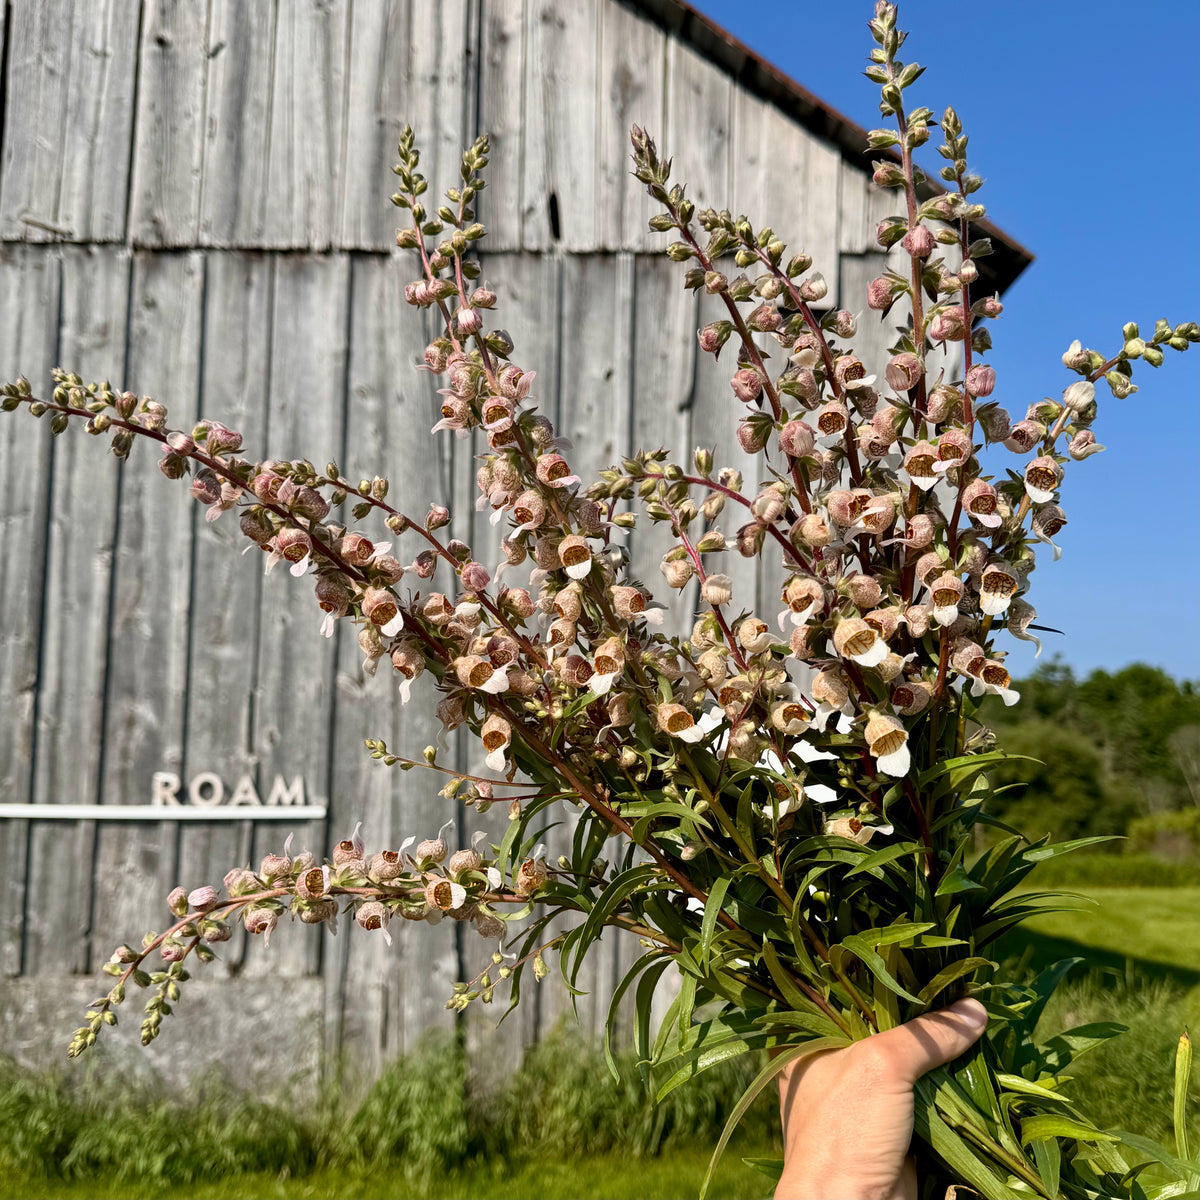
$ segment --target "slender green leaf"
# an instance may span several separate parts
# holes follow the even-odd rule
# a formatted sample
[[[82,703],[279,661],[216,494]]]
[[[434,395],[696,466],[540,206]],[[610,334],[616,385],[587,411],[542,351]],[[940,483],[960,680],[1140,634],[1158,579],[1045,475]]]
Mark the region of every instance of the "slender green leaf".
[[[715,1148],[699,1193],[699,1200],[705,1200],[717,1165],[734,1130],[750,1106],[766,1085],[774,1079],[789,1065],[804,1056],[821,1050],[842,1048],[850,1044],[849,1039],[843,1037],[814,1039],[801,1045],[786,1048],[768,1062],[748,1086],[733,1109]]]
[[[612,1047],[612,1038],[620,1004],[627,990],[637,977],[658,960],[657,974],[660,975],[670,962],[670,958],[665,958],[663,952],[655,950],[642,955],[626,973],[614,990],[609,1006],[605,1024],[604,1041],[604,1055],[609,1070],[614,1080],[619,1082],[620,1077]]]
[[[1032,1142],[1032,1148],[1039,1175],[1045,1183],[1047,1195],[1056,1196],[1059,1189],[1061,1162],[1061,1150],[1055,1137],[1046,1139],[1037,1139]]]
[[[742,1157],[742,1162],[749,1167],[766,1175],[777,1181],[782,1173],[784,1164],[783,1159]]]
[[[1191,1070],[1192,1050],[1190,1038],[1185,1030],[1178,1042],[1175,1065],[1173,1119],[1177,1153],[1182,1160],[1190,1159],[1186,1122],[1187,1094]]]
[[[699,962],[702,970],[707,973],[713,935],[718,917],[721,911],[725,896],[732,881],[730,876],[722,875],[712,884],[704,908],[704,916],[701,924],[699,948]]]
[[[1058,1137],[1067,1137],[1088,1143],[1109,1142],[1117,1142],[1121,1139],[1116,1135],[1105,1132],[1060,1114],[1038,1114],[1024,1119],[1021,1123],[1021,1141],[1024,1146],[1034,1140]]]
[[[969,957],[950,964],[939,972],[921,991],[918,998],[921,1004],[926,1005],[930,1004],[936,996],[953,982],[986,966],[995,968],[997,964],[983,957]]]
[[[1013,1194],[1001,1177],[982,1161],[978,1153],[943,1120],[936,1110],[936,1084],[926,1075],[914,1085],[914,1129],[918,1136],[927,1142],[948,1166],[954,1176],[972,1188],[988,1200],[1008,1200]]]

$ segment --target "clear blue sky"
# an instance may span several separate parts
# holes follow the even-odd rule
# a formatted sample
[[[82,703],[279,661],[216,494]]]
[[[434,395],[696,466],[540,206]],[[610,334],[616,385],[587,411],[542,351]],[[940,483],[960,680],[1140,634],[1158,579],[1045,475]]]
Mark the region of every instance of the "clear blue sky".
[[[970,137],[969,159],[987,183],[979,195],[994,223],[1032,251],[1037,259],[1005,297],[1006,312],[992,327],[995,348],[987,358],[999,373],[995,397],[1019,418],[1031,400],[1060,394],[1073,377],[1061,366],[1060,355],[1074,337],[1105,353],[1116,352],[1123,322],[1135,319],[1146,332],[1160,315],[1174,323],[1200,318],[1198,211],[1198,6],[1191,0],[1145,0],[1133,6],[1108,0],[1007,0],[1001,5],[958,5],[912,0],[900,3],[900,26],[911,33],[901,56],[928,68],[909,94],[939,114],[954,104]],[[1042,623],[1066,630],[1066,636],[1047,635],[1043,661],[1056,652],[1078,672],[1142,661],[1161,666],[1180,679],[1198,675],[1198,477],[1200,346],[1182,355],[1171,352],[1159,370],[1137,367],[1140,392],[1116,402],[1103,385],[1095,433],[1107,452],[1069,465],[1061,497],[1070,522],[1059,536],[1065,553],[1058,563],[1043,555],[1029,591]],[[776,0],[691,0],[697,8],[812,92],[867,129],[880,123],[875,86],[860,75],[870,48],[870,0],[844,0],[824,5]],[[1011,643],[1010,670],[1021,676],[1034,665],[1031,648]],[[924,163],[931,172],[939,165],[932,137]]]

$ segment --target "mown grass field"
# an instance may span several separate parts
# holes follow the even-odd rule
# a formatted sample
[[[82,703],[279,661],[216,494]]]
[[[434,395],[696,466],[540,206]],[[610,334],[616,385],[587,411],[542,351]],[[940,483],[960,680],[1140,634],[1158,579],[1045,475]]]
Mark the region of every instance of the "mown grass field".
[[[290,1115],[252,1107],[232,1119],[241,1138],[217,1173],[206,1171],[204,1133],[176,1146],[179,1127],[163,1106],[121,1120],[104,1120],[97,1109],[67,1107],[49,1079],[28,1078],[17,1095],[10,1081],[0,1081],[0,1198],[259,1197],[496,1197],[666,1198],[696,1196],[725,1100],[715,1093],[672,1114],[673,1129],[656,1155],[637,1088],[597,1096],[607,1079],[599,1062],[576,1060],[563,1067],[552,1046],[530,1067],[525,1086],[540,1089],[546,1103],[526,1121],[497,1130],[480,1144],[441,1135],[463,1114],[429,1105],[420,1081],[393,1080],[341,1127],[347,1137],[373,1130],[369,1156],[339,1160]],[[1086,888],[1097,903],[1075,912],[1039,916],[1005,941],[1002,951],[1039,965],[1077,954],[1088,960],[1060,989],[1042,1021],[1047,1032],[1097,1020],[1120,1020],[1130,1031],[1080,1061],[1075,1094],[1101,1123],[1165,1139],[1169,1136],[1174,1047],[1180,1030],[1200,1024],[1200,888]],[[716,1197],[767,1195],[768,1179],[742,1163],[741,1156],[770,1155],[772,1117],[766,1104],[726,1155],[711,1194]],[[427,1110],[411,1123],[380,1124],[423,1103]],[[443,1140],[422,1145],[422,1119]],[[606,1129],[597,1104],[616,1111]],[[573,1156],[571,1148],[589,1144],[591,1153]],[[209,1137],[220,1137],[227,1125],[214,1124]],[[721,1084],[733,1095],[733,1078]]]

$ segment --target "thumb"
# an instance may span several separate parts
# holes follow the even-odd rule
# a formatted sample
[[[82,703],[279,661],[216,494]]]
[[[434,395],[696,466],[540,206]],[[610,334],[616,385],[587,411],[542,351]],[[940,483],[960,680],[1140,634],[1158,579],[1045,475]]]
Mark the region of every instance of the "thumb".
[[[966,1052],[982,1036],[988,1020],[987,1011],[979,1001],[967,997],[942,1010],[925,1014],[893,1029],[877,1035],[868,1041],[874,1050],[886,1057],[895,1070],[910,1082]]]

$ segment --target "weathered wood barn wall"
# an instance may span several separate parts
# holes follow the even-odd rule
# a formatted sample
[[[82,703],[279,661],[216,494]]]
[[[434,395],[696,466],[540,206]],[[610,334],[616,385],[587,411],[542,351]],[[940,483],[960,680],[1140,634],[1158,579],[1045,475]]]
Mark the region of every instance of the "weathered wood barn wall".
[[[494,546],[498,535],[473,508],[471,442],[427,437],[438,407],[432,377],[414,370],[429,332],[401,299],[410,268],[396,258],[390,168],[402,123],[414,124],[434,191],[451,184],[461,148],[483,130],[493,136],[483,261],[524,368],[537,370],[537,402],[575,442],[573,464],[585,478],[637,446],[719,446],[718,460],[742,466],[725,367],[697,355],[698,304],[645,225],[651,204],[628,174],[627,127],[636,120],[654,132],[696,201],[743,211],[811,253],[831,285],[827,303],[863,309],[862,287],[884,264],[873,233],[892,200],[870,186],[861,132],[673,0],[16,0],[0,8],[3,25],[3,136],[0,169],[0,377],[27,375],[41,389],[55,363],[161,398],[178,428],[210,415],[244,432],[250,454],[338,461],[348,478],[386,473],[402,509],[450,502],[457,536]],[[504,814],[453,813],[426,778],[378,768],[361,749],[367,735],[416,750],[438,738],[430,700],[400,707],[390,678],[363,679],[352,629],[324,642],[309,585],[241,557],[235,515],[207,525],[182,488],[160,478],[143,446],[121,465],[75,428],[59,439],[20,412],[0,424],[0,804],[147,804],[154,772],[252,779],[264,801],[275,777],[302,777],[308,802],[328,805],[327,819],[296,826],[297,844],[322,852],[360,819],[373,847],[432,833],[452,814],[463,832],[503,827]],[[0,819],[0,1050],[28,1059],[60,1052],[113,946],[161,923],[170,887],[206,883],[280,845],[291,824],[252,819],[205,822]],[[181,1021],[141,1060],[166,1071],[219,1062],[240,1074],[268,1061],[301,1071],[332,1054],[371,1074],[426,1029],[451,1023],[442,1006],[452,981],[476,971],[488,948],[450,924],[403,928],[390,951],[377,938],[281,928],[268,952],[239,937],[184,995]],[[499,1064],[569,1007],[553,978],[496,1034],[485,1011],[467,1023],[481,1060]],[[594,962],[579,1016],[589,1033],[600,1028],[618,966],[631,953],[614,941]],[[737,560],[730,570],[773,613],[772,570]],[[1002,288],[1025,261],[1003,241],[988,264]],[[632,546],[639,573],[661,588],[655,549],[640,532]],[[891,340],[868,313],[858,340],[864,356]],[[107,1052],[125,1054],[136,1038],[123,1028]]]

